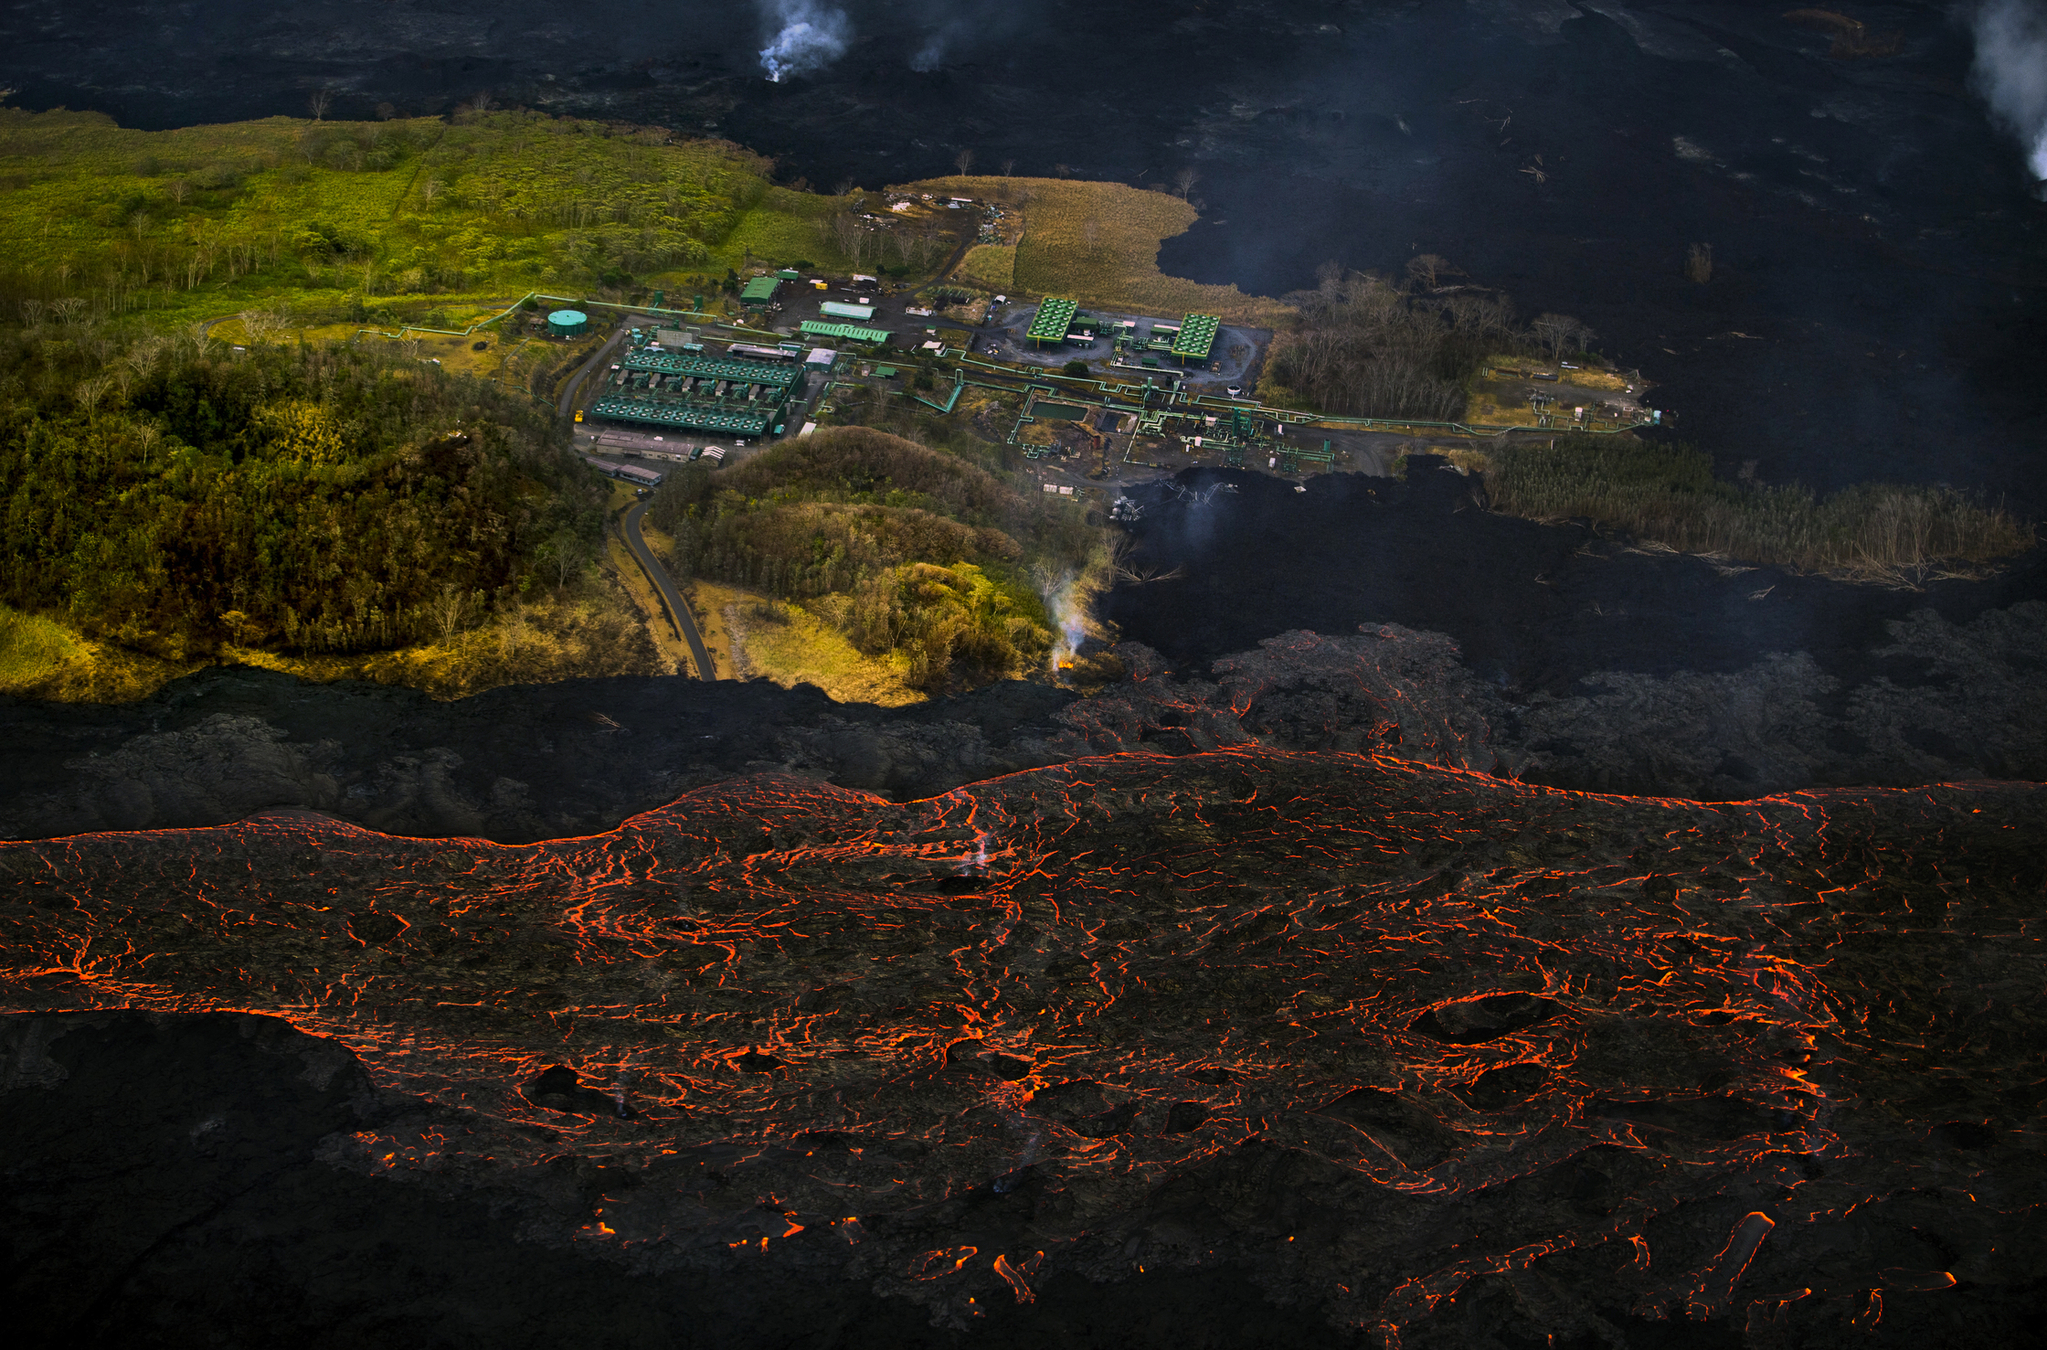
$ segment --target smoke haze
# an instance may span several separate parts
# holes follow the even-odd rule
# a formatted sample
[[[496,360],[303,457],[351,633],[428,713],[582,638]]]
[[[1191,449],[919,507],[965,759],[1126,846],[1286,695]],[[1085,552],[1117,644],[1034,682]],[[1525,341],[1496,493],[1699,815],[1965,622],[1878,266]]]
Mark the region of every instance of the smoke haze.
[[[1995,119],[2019,138],[2026,151],[2030,171],[2036,179],[2047,180],[2047,17],[2024,0],[1992,0],[1975,11],[1972,23],[1976,40],[1976,55],[1972,74],[1975,85],[1989,103]]]
[[[758,55],[770,82],[777,82],[823,69],[844,54],[851,35],[851,25],[844,11],[808,0],[762,0],[762,17],[774,34]]]

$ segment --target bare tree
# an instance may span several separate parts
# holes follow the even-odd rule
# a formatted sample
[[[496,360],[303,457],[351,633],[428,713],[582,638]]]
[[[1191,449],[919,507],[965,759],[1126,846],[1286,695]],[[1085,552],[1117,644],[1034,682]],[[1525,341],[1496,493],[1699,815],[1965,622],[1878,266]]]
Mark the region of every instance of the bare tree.
[[[1097,251],[1099,243],[1101,227],[1099,217],[1091,214],[1083,221],[1083,236],[1087,252],[1091,256]]]
[[[426,605],[427,615],[439,631],[443,641],[448,640],[465,625],[470,613],[472,599],[453,582],[443,583],[440,594],[429,599]]]
[[[862,234],[858,218],[852,211],[841,211],[832,216],[830,222],[831,230],[841,253],[856,260]]]
[[[441,180],[434,178],[429,178],[421,185],[421,194],[423,201],[430,206],[437,199],[441,196],[445,189],[445,183]]]
[[[1176,173],[1173,180],[1173,186],[1179,196],[1186,200],[1193,186],[1200,180],[1200,172],[1192,166],[1185,166]]]
[[[1406,266],[1407,275],[1424,289],[1432,291],[1437,288],[1441,276],[1451,268],[1448,260],[1436,254],[1421,254],[1410,260]]]
[[[558,588],[565,587],[569,579],[580,572],[586,555],[584,540],[571,529],[564,527],[555,532],[543,546],[543,555],[553,563],[557,571]]]
[[[1593,332],[1579,320],[1572,316],[1544,312],[1531,322],[1531,332],[1540,344],[1549,351],[1552,360],[1559,361],[1566,350],[1579,348],[1594,336]]]
[[[394,119],[397,115],[397,110],[394,104],[387,101],[378,104],[375,111],[379,119],[386,121]]]
[[[969,174],[975,158],[974,153],[971,149],[962,149],[954,159],[954,163],[960,175],[964,176]]]
[[[176,178],[167,184],[166,189],[176,204],[183,204],[190,192],[190,185],[184,178]]]
[[[331,105],[332,99],[332,90],[323,87],[314,91],[308,98],[308,107],[314,121],[322,121]]]
[[[109,390],[113,382],[108,376],[98,376],[81,382],[76,388],[75,395],[77,401],[85,410],[89,419],[95,417],[97,408]]]

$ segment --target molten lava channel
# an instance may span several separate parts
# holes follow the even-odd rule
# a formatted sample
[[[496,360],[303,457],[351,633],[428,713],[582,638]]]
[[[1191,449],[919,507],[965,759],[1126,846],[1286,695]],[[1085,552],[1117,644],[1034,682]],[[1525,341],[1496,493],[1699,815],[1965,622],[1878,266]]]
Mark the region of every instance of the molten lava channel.
[[[1131,1268],[1229,1263],[1390,1343],[1415,1336],[1474,1280],[1541,1281],[1559,1328],[1598,1320],[1559,1289],[1591,1279],[1643,1316],[1727,1317],[1754,1331],[1817,1299],[1867,1321],[1884,1298],[2017,1277],[2006,1236],[2047,1194],[2002,1152],[2036,1136],[2040,1070],[2042,788],[1991,784],[1803,794],[1730,805],[1583,796],[1390,759],[1249,749],[1183,757],[1116,755],[995,779],[908,806],[796,779],[760,778],[699,790],[604,835],[522,846],[386,837],[311,815],[272,815],[233,826],[0,845],[8,940],[0,997],[12,1014],[118,1009],[264,1014],[349,1048],[385,1095],[418,1105],[323,1145],[328,1161],[363,1172],[515,1191],[569,1154],[620,1180],[570,1220],[577,1245],[641,1264],[756,1260],[780,1243],[825,1244],[841,1269],[960,1324],[1066,1270],[1105,1280]],[[1260,1186],[1219,1185],[1207,1221],[1160,1218],[1177,1178],[1253,1176]],[[1817,1270],[1786,1234],[1824,1232],[1869,1255]],[[1908,1229],[1947,1235],[1903,1256],[1887,1234]]]

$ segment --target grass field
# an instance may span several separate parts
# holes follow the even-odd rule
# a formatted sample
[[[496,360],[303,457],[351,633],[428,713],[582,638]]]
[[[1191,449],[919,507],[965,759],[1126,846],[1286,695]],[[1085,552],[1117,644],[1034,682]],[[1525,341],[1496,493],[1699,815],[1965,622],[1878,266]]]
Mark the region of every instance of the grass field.
[[[161,322],[185,322],[278,304],[370,323],[538,289],[570,293],[637,283],[680,291],[712,284],[745,261],[806,261],[844,269],[826,222],[846,201],[772,186],[768,163],[725,141],[673,141],[668,132],[514,112],[370,123],[313,122],[286,118],[162,131],[130,130],[97,113],[0,111],[0,303],[29,306],[24,318],[65,317],[69,302],[101,317],[144,313]]]
[[[1101,308],[1166,315],[1206,311],[1236,322],[1268,327],[1282,321],[1292,312],[1274,299],[1247,295],[1234,286],[1207,285],[1160,273],[1157,259],[1162,241],[1185,232],[1199,216],[1194,207],[1178,197],[1119,184],[1067,180],[954,176],[908,185],[899,190],[956,193],[1020,205],[1024,216],[1024,230],[1012,264],[1013,285],[1032,295],[1062,294]],[[982,275],[999,271],[999,245],[982,245],[968,253],[975,271],[961,279],[992,286]]]

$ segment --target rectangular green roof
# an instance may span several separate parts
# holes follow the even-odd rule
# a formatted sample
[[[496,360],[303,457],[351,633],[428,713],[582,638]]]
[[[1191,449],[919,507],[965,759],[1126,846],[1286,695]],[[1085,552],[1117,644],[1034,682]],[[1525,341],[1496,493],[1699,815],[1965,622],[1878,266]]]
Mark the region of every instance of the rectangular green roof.
[[[1221,322],[1219,317],[1205,314],[1187,313],[1184,318],[1181,329],[1171,348],[1172,354],[1182,359],[1206,360],[1211,352]]]
[[[780,278],[770,275],[753,278],[746,283],[741,292],[742,302],[763,303],[773,300],[780,284]]]
[[[795,382],[802,372],[794,363],[768,362],[674,352],[643,351],[630,354],[622,364],[627,371],[645,371],[726,380],[734,380],[780,388]]]
[[[748,436],[764,435],[770,424],[771,412],[767,410],[731,409],[680,402],[673,403],[609,394],[596,401],[593,410],[597,415],[614,420],[635,422],[646,425]]]
[[[800,331],[806,335],[835,338],[866,343],[877,343],[886,342],[890,336],[889,331],[862,327],[850,324],[805,320],[800,323]]]
[[[1078,309],[1077,301],[1052,296],[1042,302],[1026,334],[1027,339],[1038,342],[1064,342]]]

